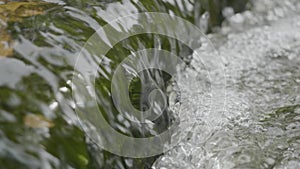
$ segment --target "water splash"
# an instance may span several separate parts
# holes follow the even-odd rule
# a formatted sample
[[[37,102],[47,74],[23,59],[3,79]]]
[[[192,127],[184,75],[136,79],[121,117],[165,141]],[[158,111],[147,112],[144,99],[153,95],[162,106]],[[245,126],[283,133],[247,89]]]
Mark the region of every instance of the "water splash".
[[[299,18],[299,1],[271,1],[265,0],[254,2],[253,10],[231,16],[230,14],[219,32],[210,36],[215,43],[226,67],[227,82],[226,87],[227,96],[225,109],[212,114],[208,113],[204,98],[210,98],[201,91],[209,91],[209,85],[204,85],[211,83],[207,77],[203,76],[203,66],[200,59],[194,56],[191,63],[192,68],[188,68],[183,77],[190,82],[183,85],[186,92],[190,92],[189,103],[182,103],[186,110],[183,120],[196,121],[197,126],[187,126],[187,130],[190,134],[183,143],[157,160],[152,168],[220,168],[224,169],[231,168],[300,168],[300,158],[299,139],[300,135],[299,122],[300,89],[299,85],[300,71],[299,67],[300,61],[299,55],[300,51],[300,28],[297,22]],[[213,54],[207,49],[198,49],[207,52],[207,57]],[[193,74],[200,77],[192,80],[188,77]]]

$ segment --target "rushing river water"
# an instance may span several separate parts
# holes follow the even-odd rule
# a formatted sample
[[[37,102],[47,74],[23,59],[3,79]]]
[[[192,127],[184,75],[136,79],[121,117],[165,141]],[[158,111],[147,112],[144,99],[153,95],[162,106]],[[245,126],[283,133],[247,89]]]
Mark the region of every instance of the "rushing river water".
[[[205,99],[209,98],[204,84],[210,80],[202,75],[205,69],[210,69],[211,65],[203,66],[200,58],[195,55],[191,64],[194,69],[187,70],[182,81],[187,83],[182,84],[184,92],[189,92],[189,97],[183,105],[185,110],[181,120],[190,121],[190,125],[195,124],[193,128],[187,127],[186,131],[191,133],[187,140],[156,161],[155,168],[218,168],[224,169],[231,168],[278,168],[294,169],[300,167],[300,113],[300,89],[299,85],[300,71],[299,67],[300,41],[300,28],[299,1],[268,1],[256,1],[252,10],[243,13],[230,16],[219,32],[209,37],[215,42],[220,59],[211,62],[223,62],[226,67],[226,100],[224,108],[216,112],[209,111],[209,107],[203,103]],[[213,54],[208,49],[200,48],[198,52],[207,57]],[[218,77],[223,75],[217,74],[212,76]]]
[[[199,1],[169,0],[142,1],[84,0],[46,0],[17,2],[0,1],[0,58],[0,154],[0,169],[77,168],[152,168],[239,168],[287,168],[292,169],[300,167],[300,91],[299,87],[300,79],[299,59],[300,51],[300,3],[296,0],[261,0],[250,3],[246,0]],[[115,155],[99,148],[86,134],[77,118],[75,110],[76,106],[72,93],[72,81],[76,59],[84,44],[94,32],[114,19],[138,12],[163,12],[179,16],[193,23],[206,33],[213,32],[209,37],[216,49],[211,48],[209,44],[199,43],[196,51],[200,54],[200,58],[181,42],[169,37],[149,34],[136,35],[120,42],[111,49],[102,61],[98,71],[99,75],[96,80],[96,94],[100,109],[111,126],[119,132],[132,137],[152,136],[168,128],[175,120],[185,122],[180,131],[188,134],[180,144],[164,154],[146,158],[128,158]],[[181,79],[178,83],[182,94],[181,103],[181,116],[173,117],[168,111],[164,112],[161,118],[155,120],[152,128],[141,128],[121,117],[113,104],[110,91],[112,74],[120,62],[133,52],[148,48],[158,48],[173,52],[186,62],[186,66],[179,76]],[[140,87],[138,79],[130,88],[132,104],[142,110],[147,104],[140,105]],[[156,77],[157,70],[151,70],[150,74],[163,82],[160,86],[167,94],[171,79],[160,71]],[[220,98],[211,103],[212,92],[227,94]],[[214,69],[217,63],[225,66],[223,74]],[[213,58],[210,61],[203,63],[203,58]],[[99,63],[97,59],[91,61],[93,65]],[[129,31],[125,27],[121,27],[122,31]],[[212,112],[212,105],[217,107]],[[88,53],[85,57],[93,56]]]

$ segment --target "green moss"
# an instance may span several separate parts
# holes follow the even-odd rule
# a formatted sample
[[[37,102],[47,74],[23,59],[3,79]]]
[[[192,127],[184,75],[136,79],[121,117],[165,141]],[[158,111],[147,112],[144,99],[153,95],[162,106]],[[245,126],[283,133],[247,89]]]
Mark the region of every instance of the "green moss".
[[[9,39],[4,41],[13,41],[18,43],[18,51],[11,54],[13,58],[23,63],[28,67],[32,68],[33,73],[19,77],[17,72],[8,72],[15,76],[10,79],[17,78],[16,87],[11,87],[1,83],[0,90],[0,143],[4,145],[0,153],[0,169],[3,165],[6,169],[25,168],[42,168],[47,165],[53,168],[74,168],[78,169],[99,168],[149,168],[158,156],[140,159],[133,159],[118,156],[105,151],[96,146],[91,142],[87,142],[85,134],[79,125],[70,123],[70,116],[76,114],[71,104],[73,100],[70,86],[66,82],[71,79],[73,74],[73,65],[68,62],[76,57],[82,46],[96,30],[89,23],[98,24],[97,26],[105,25],[107,21],[97,14],[96,9],[101,8],[105,13],[108,5],[122,1],[107,0],[103,1],[89,0],[64,0],[64,5],[46,3],[42,5],[37,2],[22,4],[13,8],[20,11],[16,13],[7,11],[4,19],[7,24],[5,35],[9,34]],[[99,99],[99,108],[108,122],[113,126],[120,125],[125,127],[116,117],[119,113],[114,107],[110,92],[111,78],[117,65],[132,52],[148,48],[160,48],[184,57],[191,54],[191,49],[174,39],[164,36],[149,34],[143,34],[128,38],[119,43],[106,54],[107,63],[99,66],[103,74],[96,79],[96,93]],[[153,11],[158,12],[172,13],[196,24],[204,12],[210,12],[210,27],[219,26],[223,19],[221,10],[226,6],[231,6],[237,11],[243,10],[248,0],[214,0],[210,1],[204,0],[195,1],[177,0],[172,3],[161,0],[150,1],[142,0],[136,3],[131,2],[139,12]],[[50,128],[34,128],[24,125],[23,119],[28,113],[47,117],[55,125]],[[133,80],[130,86],[131,101],[136,108],[141,109],[141,100],[142,90],[139,78]],[[171,123],[167,112],[155,122],[157,132],[163,132]],[[148,130],[144,130],[130,126],[124,134],[135,137],[150,135]],[[87,16],[94,22],[88,22],[76,15]],[[161,73],[162,80],[166,82],[171,78]],[[59,87],[68,87],[68,92],[60,92]],[[28,14],[28,9],[35,9],[35,13]],[[48,107],[55,102],[59,104],[54,108]],[[64,99],[64,104],[59,103],[59,99]],[[15,70],[23,68],[15,66]],[[0,16],[3,21],[3,12]],[[167,86],[162,86],[163,91]],[[1,10],[5,8],[1,5]],[[192,5],[192,9],[187,7]]]

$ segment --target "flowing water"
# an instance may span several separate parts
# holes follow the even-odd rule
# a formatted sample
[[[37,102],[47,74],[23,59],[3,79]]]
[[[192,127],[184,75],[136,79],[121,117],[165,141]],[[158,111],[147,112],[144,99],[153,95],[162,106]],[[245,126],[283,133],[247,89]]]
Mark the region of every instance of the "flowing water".
[[[226,82],[226,93],[225,106],[217,112],[211,112],[208,105],[202,104],[209,97],[205,83],[218,83],[203,76],[204,70],[210,69],[213,65],[203,65],[200,57],[194,55],[191,65],[194,69],[187,70],[183,76],[189,82],[182,84],[184,92],[189,92],[190,97],[182,104],[184,108],[182,119],[189,121],[193,128],[187,127],[186,131],[191,133],[184,142],[158,159],[153,168],[219,168],[223,169],[230,168],[277,168],[294,169],[300,167],[300,122],[299,118],[300,102],[300,88],[299,84],[300,72],[299,66],[300,62],[299,56],[300,52],[300,17],[299,12],[300,6],[298,1],[264,1],[255,1],[251,11],[246,11],[240,14],[230,15],[219,32],[210,36],[217,48],[219,59],[211,62],[223,62],[225,66]],[[212,55],[211,49],[200,48],[199,52],[205,57]],[[221,77],[220,73],[213,76],[214,70],[211,70],[212,76]],[[224,90],[219,86],[218,92]]]
[[[0,1],[0,88],[0,169],[28,168],[33,169],[44,168],[152,168],[214,168],[299,168],[300,160],[300,111],[299,85],[300,81],[299,59],[300,49],[300,27],[299,18],[300,4],[295,0],[259,0],[249,4],[247,0],[198,1],[168,0],[143,1],[125,0],[120,1],[108,0],[99,1],[93,0],[47,0],[18,2]],[[140,128],[120,117],[112,102],[110,90],[112,74],[119,63],[133,52],[148,48],[164,49],[177,54],[186,61],[187,66],[180,76],[181,80],[179,84],[183,97],[181,101],[181,114],[178,120],[183,122],[182,131],[188,133],[186,139],[176,147],[161,156],[137,159],[121,157],[100,149],[85,133],[75,113],[76,104],[72,96],[72,81],[76,59],[83,45],[94,32],[114,19],[134,13],[147,11],[164,12],[179,16],[193,23],[206,33],[213,32],[209,37],[217,49],[210,48],[207,44],[197,44],[201,59],[185,45],[173,38],[149,34],[137,35],[124,40],[119,43],[110,50],[103,60],[98,71],[100,75],[96,80],[96,91],[99,106],[110,125],[123,134],[133,137],[149,136],[166,129],[170,125],[173,117],[166,111],[161,118],[156,120],[154,129]],[[131,102],[140,109],[140,92],[133,89],[140,89],[138,80],[131,88]],[[211,110],[211,92],[220,93],[225,92],[226,97],[216,98],[212,104],[218,108]],[[224,65],[224,75],[214,70],[216,64]],[[170,77],[164,77],[162,88],[168,88]],[[203,58],[217,58],[203,64]],[[94,64],[100,63],[95,59],[90,61]],[[124,26],[121,31],[129,31]],[[221,82],[226,76],[226,83]],[[155,74],[156,69],[149,72]]]

